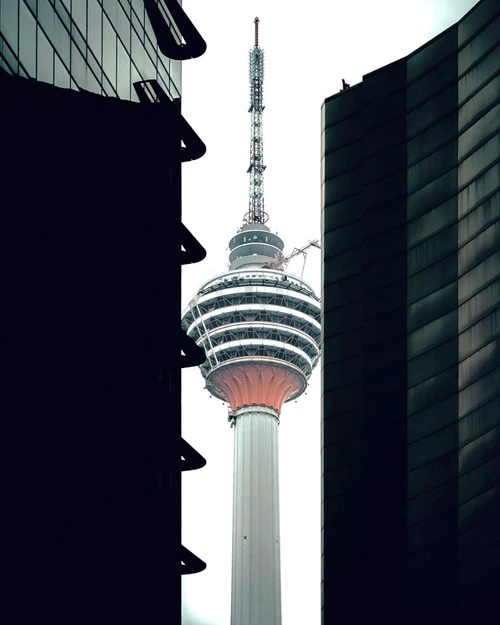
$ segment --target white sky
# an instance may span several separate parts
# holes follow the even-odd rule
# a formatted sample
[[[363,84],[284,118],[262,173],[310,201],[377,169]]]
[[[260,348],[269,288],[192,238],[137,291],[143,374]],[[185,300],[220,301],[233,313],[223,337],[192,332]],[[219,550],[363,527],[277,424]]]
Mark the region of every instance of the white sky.
[[[209,46],[203,57],[183,63],[183,114],[207,145],[207,153],[201,160],[183,165],[183,221],[209,252],[204,262],[183,268],[183,307],[194,296],[202,282],[227,269],[227,245],[248,208],[249,119],[248,51],[253,45],[253,17],[260,17],[260,45],[265,50],[264,117],[265,207],[270,216],[268,226],[285,240],[285,254],[313,239],[320,239],[320,108],[324,99],[340,90],[342,77],[353,86],[366,74],[407,54],[455,22],[476,4],[476,0],[310,0],[306,2],[267,0],[184,0],[182,4]],[[183,544],[208,563],[205,572],[183,578],[183,625],[230,625],[233,431],[227,422],[227,408],[205,390],[202,377],[197,369],[183,371],[183,437],[208,459],[206,468],[183,475]],[[283,625],[320,625],[321,534],[320,365],[313,373],[307,395],[283,407],[279,432],[282,595]],[[312,247],[305,266],[304,278],[320,293],[320,252]],[[301,275],[302,259],[291,262],[288,271]]]

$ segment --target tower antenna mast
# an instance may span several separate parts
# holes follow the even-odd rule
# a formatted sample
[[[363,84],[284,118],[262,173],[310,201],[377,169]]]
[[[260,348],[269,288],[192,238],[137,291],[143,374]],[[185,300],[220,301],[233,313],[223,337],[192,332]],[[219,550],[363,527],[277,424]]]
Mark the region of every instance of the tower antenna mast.
[[[255,30],[255,41],[254,46],[249,53],[250,104],[249,112],[251,116],[250,161],[248,172],[250,176],[249,201],[249,209],[244,218],[246,224],[265,224],[268,220],[268,216],[264,209],[264,196],[263,173],[265,169],[263,161],[262,113],[264,109],[263,102],[264,58],[264,52],[259,46],[259,19],[257,16],[254,20]]]

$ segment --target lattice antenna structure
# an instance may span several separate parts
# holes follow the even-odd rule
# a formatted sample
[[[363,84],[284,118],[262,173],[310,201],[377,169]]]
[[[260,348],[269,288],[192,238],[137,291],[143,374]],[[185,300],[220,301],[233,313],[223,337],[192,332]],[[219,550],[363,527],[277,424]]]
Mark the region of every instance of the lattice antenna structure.
[[[263,175],[265,168],[263,161],[263,136],[262,131],[263,95],[264,69],[264,52],[259,45],[259,19],[257,16],[254,20],[255,32],[255,39],[254,46],[249,53],[250,106],[249,111],[251,115],[250,164],[247,171],[250,175],[249,190],[249,209],[244,218],[246,224],[265,224],[268,220],[268,216],[264,209],[264,190]]]

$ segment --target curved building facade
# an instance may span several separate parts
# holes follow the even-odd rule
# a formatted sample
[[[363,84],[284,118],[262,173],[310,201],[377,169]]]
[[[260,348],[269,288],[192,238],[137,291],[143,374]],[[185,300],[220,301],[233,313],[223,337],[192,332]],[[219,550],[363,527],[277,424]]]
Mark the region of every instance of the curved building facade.
[[[500,352],[498,348],[500,297],[500,5],[494,0],[481,0],[461,21],[405,58],[365,76],[363,82],[325,101],[323,109],[323,240],[324,260],[323,315],[323,620],[324,624],[368,617],[405,618],[405,622],[488,622],[494,611],[494,590],[500,582]],[[367,599],[365,608],[354,607],[360,594]]]

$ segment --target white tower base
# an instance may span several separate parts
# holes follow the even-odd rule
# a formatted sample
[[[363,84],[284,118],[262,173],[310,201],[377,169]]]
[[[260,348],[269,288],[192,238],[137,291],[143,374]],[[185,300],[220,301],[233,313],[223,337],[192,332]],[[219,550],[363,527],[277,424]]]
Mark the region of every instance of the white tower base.
[[[234,467],[233,518],[232,601],[231,625],[281,625],[280,537],[279,524],[278,422],[278,413],[271,408],[260,406],[243,407],[236,411]]]

